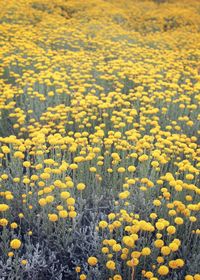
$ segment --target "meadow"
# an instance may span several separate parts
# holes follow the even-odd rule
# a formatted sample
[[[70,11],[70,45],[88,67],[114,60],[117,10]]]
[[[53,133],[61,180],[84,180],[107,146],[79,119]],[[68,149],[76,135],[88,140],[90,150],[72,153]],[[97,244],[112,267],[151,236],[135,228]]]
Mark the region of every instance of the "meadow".
[[[200,280],[200,179],[200,0],[170,0],[166,1],[136,0],[0,0],[0,280],[165,280]]]

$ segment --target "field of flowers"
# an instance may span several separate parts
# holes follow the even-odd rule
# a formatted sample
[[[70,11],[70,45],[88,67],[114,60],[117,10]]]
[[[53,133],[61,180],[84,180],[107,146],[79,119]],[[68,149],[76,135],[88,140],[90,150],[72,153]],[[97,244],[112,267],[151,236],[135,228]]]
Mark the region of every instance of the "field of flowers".
[[[116,0],[0,0],[0,280],[146,280],[200,280],[200,186],[199,182],[200,162],[200,0],[194,0]]]

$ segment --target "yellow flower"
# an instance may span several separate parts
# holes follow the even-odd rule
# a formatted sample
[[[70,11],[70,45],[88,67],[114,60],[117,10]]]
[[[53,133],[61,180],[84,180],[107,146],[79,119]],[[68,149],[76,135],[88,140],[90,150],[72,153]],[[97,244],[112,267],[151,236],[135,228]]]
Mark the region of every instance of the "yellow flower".
[[[81,269],[80,265],[79,267],[78,265],[75,269],[76,272],[79,273],[80,273]]]
[[[7,180],[8,179],[8,175],[6,174],[2,174],[1,177],[3,180]]]
[[[77,183],[77,189],[81,191],[85,189],[86,187],[87,186],[83,183],[79,183],[78,185]]]
[[[126,191],[119,193],[119,198],[121,199],[125,199],[129,197],[130,193],[129,191]]]
[[[58,220],[58,215],[56,214],[48,214],[48,217],[50,221],[55,222]]]
[[[25,265],[29,262],[27,260],[23,259],[22,261],[21,259],[21,264],[24,265]]]
[[[171,251],[170,247],[166,246],[163,246],[161,249],[161,253],[166,256],[167,255],[169,255]]]
[[[65,192],[61,192],[60,195],[60,196],[62,199],[66,199],[70,197],[70,193],[66,191]]]
[[[2,146],[1,148],[3,153],[6,154],[10,153],[10,148],[7,146]]]
[[[68,205],[69,205],[73,206],[75,203],[75,199],[71,197],[66,200],[67,204]]]
[[[140,156],[139,156],[138,160],[141,162],[147,161],[148,159],[148,155],[144,154]]]
[[[150,271],[147,271],[144,276],[149,279],[152,279],[153,275],[154,274]]]
[[[66,187],[71,188],[75,187],[74,186],[74,183],[70,180],[66,182]]]
[[[114,274],[113,280],[122,280],[122,279],[121,275],[117,274],[115,276]]]
[[[16,229],[18,227],[17,223],[14,222],[10,224],[10,226],[12,229]]]
[[[109,224],[105,221],[100,221],[99,223],[99,227],[103,229],[107,227],[108,225]]]
[[[182,218],[180,217],[176,217],[174,220],[174,222],[178,225],[182,225],[184,222]]]
[[[156,224],[156,228],[159,230],[163,230],[165,227],[164,223],[162,222],[157,222]]]
[[[49,173],[42,173],[40,176],[41,179],[43,180],[47,180],[51,177]]]
[[[136,167],[134,166],[129,166],[128,169],[129,172],[134,172],[136,169]]]
[[[174,234],[176,232],[176,228],[173,226],[168,226],[167,229],[168,234]]]
[[[4,212],[8,210],[9,208],[10,207],[6,204],[0,204],[0,212]]]
[[[10,242],[10,246],[12,249],[16,249],[16,250],[20,248],[21,246],[21,241],[18,239],[14,239]]]
[[[16,151],[14,154],[15,159],[16,158],[23,159],[25,157],[23,153],[20,151]]]
[[[91,167],[89,168],[90,172],[96,172],[96,168],[95,167]]]
[[[189,180],[193,180],[194,179],[194,175],[192,174],[186,174],[186,179]]]
[[[115,252],[119,252],[121,249],[121,245],[119,244],[114,244],[112,247],[113,251]]]
[[[109,270],[115,270],[116,266],[114,261],[110,260],[111,261],[107,261],[106,266]]]
[[[124,244],[129,247],[133,248],[135,243],[133,238],[132,238],[129,236],[124,236],[123,239]]]
[[[21,218],[24,218],[24,214],[23,213],[19,213],[18,217],[19,215],[19,218],[23,219]]]
[[[196,222],[197,220],[198,219],[194,216],[190,216],[189,219],[191,222]]]
[[[161,265],[158,269],[158,274],[162,276],[164,276],[168,274],[169,272],[169,268],[167,266],[163,265]]]
[[[75,211],[69,211],[69,217],[73,219],[74,218],[77,216],[77,212]]]
[[[137,251],[134,251],[131,253],[131,257],[134,259],[135,258],[139,259],[140,255],[141,257],[141,252]]]
[[[141,253],[143,256],[147,256],[151,254],[151,252],[150,248],[146,247],[142,249]]]
[[[48,195],[45,199],[47,203],[50,203],[54,201],[54,196],[50,195]]]
[[[160,206],[161,204],[160,200],[156,199],[153,201],[153,205],[156,206]]]
[[[38,199],[40,200],[38,201],[41,207],[42,206],[43,207],[44,206],[48,203],[47,202],[44,198],[40,198],[42,199]]]
[[[177,251],[179,247],[175,242],[173,242],[169,244],[169,247],[173,253],[174,252]]]
[[[171,260],[170,262],[169,260],[169,267],[173,269],[179,268],[178,267],[178,266],[175,260]]]
[[[183,267],[185,263],[184,262],[182,259],[176,259],[176,263],[178,267]]]
[[[194,280],[194,279],[192,275],[186,275],[185,278],[185,280]]]
[[[8,257],[13,257],[14,255],[14,253],[12,252],[8,252]]]
[[[151,213],[150,216],[151,219],[156,219],[157,218],[157,214],[155,213]]]
[[[31,163],[28,161],[24,161],[23,164],[23,166],[27,168],[31,166]]]
[[[124,173],[125,172],[125,168],[124,167],[120,167],[116,170],[120,173]]]
[[[109,249],[106,247],[102,247],[101,251],[102,251],[103,254],[105,254],[109,253]]]
[[[92,257],[87,258],[89,259],[87,260],[89,265],[94,266],[98,263],[98,261],[96,257],[90,256]]]
[[[114,213],[110,213],[108,216],[108,219],[111,220],[115,219],[116,215]]]
[[[81,274],[79,277],[80,280],[86,280],[87,278],[85,274]]]
[[[7,226],[8,222],[8,220],[4,218],[3,218],[1,219],[0,220],[0,226],[4,226],[3,227]]]
[[[160,256],[157,257],[157,262],[159,263],[163,263],[164,262],[164,258]]]
[[[72,164],[70,164],[69,167],[73,170],[74,170],[78,169],[78,165],[74,163]]]
[[[64,218],[68,217],[68,212],[66,210],[62,210],[60,211],[59,212],[59,217]]]
[[[164,244],[163,240],[159,239],[155,241],[154,244],[156,248],[160,248],[165,245]]]
[[[58,211],[63,210],[65,208],[61,205],[58,205],[56,208]]]

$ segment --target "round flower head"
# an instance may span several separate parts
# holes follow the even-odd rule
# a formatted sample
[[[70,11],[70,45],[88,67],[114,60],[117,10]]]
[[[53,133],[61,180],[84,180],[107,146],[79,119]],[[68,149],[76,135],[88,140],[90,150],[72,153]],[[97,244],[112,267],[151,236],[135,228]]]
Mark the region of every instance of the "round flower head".
[[[21,241],[18,239],[14,239],[10,242],[10,246],[11,248],[16,250],[20,248],[21,246]]]

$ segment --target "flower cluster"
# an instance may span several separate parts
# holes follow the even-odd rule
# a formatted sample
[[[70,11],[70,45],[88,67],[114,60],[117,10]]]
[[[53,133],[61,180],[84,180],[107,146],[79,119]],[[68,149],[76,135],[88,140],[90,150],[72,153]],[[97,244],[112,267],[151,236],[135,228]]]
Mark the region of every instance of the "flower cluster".
[[[7,279],[97,279],[120,280],[148,279],[199,280],[199,242],[200,226],[199,222],[200,206],[199,200],[200,150],[200,116],[199,112],[200,98],[200,2],[196,0],[153,1],[121,0],[117,1],[90,0],[86,1],[72,0],[0,0],[0,157],[0,274]]]

